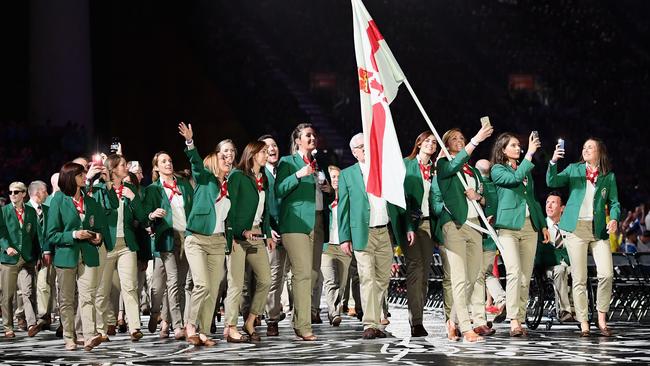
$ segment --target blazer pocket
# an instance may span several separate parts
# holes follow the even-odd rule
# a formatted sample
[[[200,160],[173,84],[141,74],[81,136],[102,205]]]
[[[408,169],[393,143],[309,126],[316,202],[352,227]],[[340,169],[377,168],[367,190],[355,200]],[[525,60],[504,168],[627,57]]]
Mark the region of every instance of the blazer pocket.
[[[206,215],[210,214],[211,210],[211,207],[209,206],[204,205],[200,206],[194,206],[193,209],[195,214],[200,215]]]

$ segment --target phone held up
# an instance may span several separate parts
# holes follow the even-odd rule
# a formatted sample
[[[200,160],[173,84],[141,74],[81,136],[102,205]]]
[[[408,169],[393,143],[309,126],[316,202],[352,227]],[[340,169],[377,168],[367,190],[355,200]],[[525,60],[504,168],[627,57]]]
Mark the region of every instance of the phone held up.
[[[491,126],[491,124],[490,120],[488,116],[483,116],[485,117],[481,117],[480,120],[482,127]]]
[[[560,149],[564,150],[565,148],[565,143],[564,139],[560,138],[561,139],[558,139],[559,150]]]
[[[116,154],[118,151],[120,143],[120,141],[118,137],[112,137],[112,139],[109,150],[111,154]]]

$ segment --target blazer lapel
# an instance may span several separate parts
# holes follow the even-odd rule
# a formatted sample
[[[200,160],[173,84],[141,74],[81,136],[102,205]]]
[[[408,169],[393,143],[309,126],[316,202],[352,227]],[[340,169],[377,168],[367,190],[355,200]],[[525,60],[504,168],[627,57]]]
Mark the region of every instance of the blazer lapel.
[[[356,164],[357,167],[355,176],[356,174],[356,178],[362,189],[362,191],[366,200],[367,201],[368,201],[368,197],[362,172],[361,167],[359,163]]]

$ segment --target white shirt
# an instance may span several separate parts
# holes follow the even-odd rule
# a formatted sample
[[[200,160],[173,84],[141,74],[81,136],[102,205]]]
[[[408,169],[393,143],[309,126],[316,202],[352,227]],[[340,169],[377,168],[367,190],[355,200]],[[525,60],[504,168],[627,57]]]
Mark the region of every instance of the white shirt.
[[[22,209],[23,221],[25,220],[26,213],[25,215],[25,207],[24,203]],[[22,229],[23,225],[23,222],[19,221],[21,220],[18,220],[19,224],[19,225]],[[12,203],[13,207],[14,207],[14,211],[16,211],[16,205]],[[18,218],[17,214],[16,213],[17,220]]]
[[[370,193],[367,193],[369,206],[370,208],[369,227],[371,227],[387,225],[390,220],[388,214],[386,204],[386,200],[380,197],[378,197]],[[367,168],[365,164],[359,163],[363,174],[364,182],[367,183]]]
[[[317,172],[314,172],[313,177],[314,175],[315,185],[315,210],[318,211],[322,211],[323,209],[323,196],[322,192],[318,183]],[[300,151],[298,151],[298,153],[304,160],[304,154]]]
[[[216,219],[215,229],[213,234],[221,233],[225,233],[225,221],[227,217],[229,211],[231,207],[231,202],[227,196],[215,203]]]
[[[276,175],[276,168],[273,164],[269,163],[268,162],[265,166],[275,179]]]
[[[428,202],[430,191],[431,185],[431,181],[425,179],[422,175],[423,186],[424,190],[424,194],[422,200],[421,210],[422,214],[423,217],[427,217],[430,216],[429,207],[429,202]],[[417,159],[418,163],[422,163],[421,162],[419,155],[418,154]],[[433,169],[433,165],[431,160],[430,159],[431,165]]]
[[[171,208],[172,220],[172,226],[175,231],[184,232],[187,224],[184,206],[184,200],[182,195],[174,194],[170,203]],[[168,188],[163,187],[166,195],[168,197],[172,194],[172,190]]]
[[[32,207],[36,210],[38,216],[39,215],[42,213],[42,204],[39,204],[32,199],[30,199],[29,202]]]
[[[580,208],[578,218],[580,220],[589,221],[593,221],[593,214],[594,208],[593,206],[595,193],[596,193],[595,189],[595,185],[590,182],[591,181],[586,181],[586,188],[585,195]]]
[[[471,200],[470,199],[466,197],[467,204],[468,206],[468,210],[467,219],[477,218],[479,215],[477,211],[474,207]],[[465,179],[467,183],[468,188],[470,188],[476,190],[478,189],[477,184],[477,180],[478,178],[474,176],[470,176],[467,174],[463,173]]]
[[[330,230],[329,233],[329,243],[332,244],[340,244],[340,242],[338,232],[338,206],[337,206],[333,208],[332,207],[331,212]]]
[[[118,198],[119,204],[117,211],[117,221],[116,234],[116,238],[122,238],[125,236],[124,231],[124,203],[122,199]]]
[[[263,191],[259,192],[259,196],[258,203],[255,215],[254,217],[253,226],[258,226],[261,224],[262,220],[262,216],[264,211],[265,197],[265,193],[266,192]]]

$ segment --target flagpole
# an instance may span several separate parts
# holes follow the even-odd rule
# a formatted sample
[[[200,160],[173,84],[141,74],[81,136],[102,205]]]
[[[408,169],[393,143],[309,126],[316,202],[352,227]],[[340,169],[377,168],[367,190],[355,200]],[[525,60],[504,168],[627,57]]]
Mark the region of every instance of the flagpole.
[[[431,130],[436,138],[437,142],[448,161],[452,159],[449,153],[437,131],[433,125],[430,119],[412,88],[406,76],[403,81],[425,120]],[[494,228],[490,225],[480,205],[474,200],[470,200],[473,206],[476,210],[483,221],[487,228],[487,232],[492,238],[500,249],[501,246]],[[456,175],[466,190],[469,188],[467,184],[461,175],[460,170]]]

